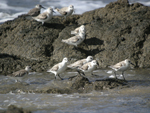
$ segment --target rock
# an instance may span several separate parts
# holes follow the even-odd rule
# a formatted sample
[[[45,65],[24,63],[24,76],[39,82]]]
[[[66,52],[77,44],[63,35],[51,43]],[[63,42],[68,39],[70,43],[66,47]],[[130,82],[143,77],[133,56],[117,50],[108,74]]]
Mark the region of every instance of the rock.
[[[38,78],[36,82],[34,83],[30,83],[20,82],[14,83],[16,82],[11,82],[8,84],[6,80],[5,82],[4,80],[3,85],[0,86],[0,94],[13,93],[48,93],[66,94],[79,93],[89,93],[95,90],[98,91],[107,90],[117,88],[119,87],[122,88],[126,87],[124,88],[130,87],[127,83],[126,81],[118,79],[118,80],[106,78],[107,79],[98,79],[98,81],[95,77],[96,80],[90,81],[88,78],[82,77],[79,75],[75,76],[74,76],[67,78],[66,78],[63,80],[56,79],[52,79],[46,83],[38,83]]]
[[[67,18],[67,20],[62,20],[62,17],[58,16],[54,16],[50,22],[46,23],[42,26],[39,22],[33,20],[29,20],[24,17],[26,16],[20,16],[12,21],[8,21],[0,25],[0,74],[7,74],[25,67],[26,64],[32,66],[33,70],[40,72],[45,71],[49,68],[55,64],[59,62],[65,57],[67,57],[73,62],[79,59],[84,58],[90,55],[94,56],[96,60],[98,60],[100,67],[105,68],[110,65],[114,64],[127,58],[131,59],[131,60],[137,67],[144,68],[150,68],[150,34],[150,20],[149,22],[150,14],[150,7],[145,6],[139,3],[129,4],[128,0],[119,0],[109,4],[106,7],[93,10],[85,13],[81,15],[73,15]],[[70,31],[83,24],[85,24],[86,28],[86,39],[77,49],[73,49],[73,46],[65,44],[61,42],[62,39],[66,39],[72,36]]]
[[[8,109],[2,113],[30,113],[32,112],[28,110],[24,110],[23,108],[18,108],[18,107],[14,105],[10,105],[9,107],[8,105]]]

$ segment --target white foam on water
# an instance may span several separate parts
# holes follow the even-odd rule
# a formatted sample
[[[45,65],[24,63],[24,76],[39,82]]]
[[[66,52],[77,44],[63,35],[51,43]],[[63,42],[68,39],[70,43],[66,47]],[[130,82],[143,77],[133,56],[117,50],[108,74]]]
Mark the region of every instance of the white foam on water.
[[[4,100],[4,102],[9,102],[9,100]]]
[[[140,3],[141,3],[146,6],[150,6],[150,1],[146,2],[142,1],[136,1]]]
[[[114,75],[110,75],[109,78],[115,78],[115,76]]]
[[[76,74],[78,72],[66,72],[69,74]]]
[[[114,71],[110,70],[106,72],[109,74],[114,73],[112,72]]]
[[[54,97],[63,97],[63,95],[59,94]]]
[[[13,19],[18,17],[20,15],[25,14],[25,12],[21,12],[13,14],[4,13],[0,12],[0,23],[2,23],[9,20],[13,20]]]

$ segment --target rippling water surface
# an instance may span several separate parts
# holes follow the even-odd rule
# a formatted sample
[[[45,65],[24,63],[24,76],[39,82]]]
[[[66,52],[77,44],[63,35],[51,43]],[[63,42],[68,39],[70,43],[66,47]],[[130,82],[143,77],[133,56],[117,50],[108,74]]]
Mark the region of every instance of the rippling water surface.
[[[121,113],[119,112],[128,113],[149,113],[150,111],[150,73],[149,75],[150,69],[140,69],[138,70],[129,70],[125,72],[125,76],[128,82],[129,88],[107,90],[101,91],[92,91],[91,93],[83,94],[77,94],[79,93],[71,94],[40,94],[32,92],[28,93],[25,93],[21,91],[18,91],[18,93],[14,93],[10,92],[6,94],[0,94],[0,109],[3,110],[7,108],[7,106],[12,105],[10,104],[16,105],[19,107],[21,107],[32,110],[35,113],[47,113],[51,112],[64,113],[68,112],[75,113],[97,113],[101,112],[106,113]],[[31,73],[30,75],[23,77],[23,81],[28,83],[34,87],[34,88],[41,87],[45,87],[50,81],[54,79],[54,75],[45,73]],[[93,73],[98,75],[94,77],[90,75],[86,75],[90,80],[99,79],[106,77],[112,76],[111,70],[97,70]],[[15,81],[11,79],[4,76],[0,76],[0,80],[1,86],[5,84],[10,84]],[[70,73],[66,72],[65,74],[61,75],[64,79],[75,74],[77,73]],[[118,78],[122,78],[118,72]]]

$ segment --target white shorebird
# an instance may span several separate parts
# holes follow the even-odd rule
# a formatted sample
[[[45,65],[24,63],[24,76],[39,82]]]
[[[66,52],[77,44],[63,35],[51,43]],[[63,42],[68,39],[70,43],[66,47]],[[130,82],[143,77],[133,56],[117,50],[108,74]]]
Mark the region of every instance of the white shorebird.
[[[55,80],[57,75],[62,81],[63,79],[58,75],[63,72],[67,69],[68,58],[64,57],[66,58],[63,58],[62,62],[59,63],[55,65],[50,69],[46,72],[50,72],[55,74]]]
[[[85,31],[85,25],[81,25],[81,26],[77,28],[73,31],[71,31],[71,35],[72,34],[78,35],[80,30],[81,32],[84,28]]]
[[[64,7],[60,9],[56,8],[55,8],[61,15],[65,17],[66,20],[66,17],[71,15],[74,11],[74,6],[73,5],[69,5],[69,7]]]
[[[62,42],[67,43],[67,44],[76,46],[76,47],[84,41],[85,37],[85,29],[81,30],[80,30],[78,35],[72,37],[68,39],[62,39]]]
[[[124,72],[125,71],[130,67],[130,64],[134,65],[135,64],[131,63],[129,59],[127,59],[125,60],[120,62],[114,65],[110,66],[108,66],[114,70],[115,77],[117,80],[116,71],[121,71],[123,76],[123,78],[125,81]]]
[[[11,73],[13,74],[6,75],[12,77],[18,77],[16,79],[18,80],[16,82],[21,81],[21,78],[19,77],[22,77],[29,74],[29,73],[31,69],[31,67],[30,66],[26,66],[25,69],[22,69],[18,71]]]
[[[86,75],[83,73],[89,73],[90,71],[91,75],[93,75],[93,71],[98,67],[96,66],[99,66],[98,62],[96,60],[92,60],[92,61],[85,64],[81,67],[77,68],[80,70],[81,70],[83,75]]]
[[[31,17],[37,21],[42,22],[42,26],[44,23],[45,22],[51,19],[53,15],[53,11],[54,12],[52,8],[50,7],[49,7],[46,12],[40,14],[36,17]]]
[[[42,8],[46,9],[41,5],[38,4],[34,7],[36,8],[31,9],[27,14],[29,16],[30,16],[34,17],[39,15],[40,13],[41,8]]]
[[[82,59],[75,62],[67,66],[67,67],[75,70],[80,74],[79,69],[78,68],[83,66],[85,64],[92,61],[93,59],[93,57],[92,56],[88,56],[86,59]]]

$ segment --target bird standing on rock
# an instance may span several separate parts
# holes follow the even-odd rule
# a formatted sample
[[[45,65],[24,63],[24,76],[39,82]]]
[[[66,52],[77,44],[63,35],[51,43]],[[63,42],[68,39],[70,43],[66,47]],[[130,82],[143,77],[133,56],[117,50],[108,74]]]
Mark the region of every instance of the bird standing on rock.
[[[81,30],[85,30],[85,25],[81,25],[81,26],[77,28],[73,31],[71,31],[71,34],[78,35]]]
[[[92,61],[85,64],[81,67],[77,68],[80,70],[81,70],[83,75],[86,75],[83,73],[89,73],[90,72],[92,76],[94,74],[92,73],[97,67],[98,66],[99,66],[98,62],[96,60],[92,60]]]
[[[75,69],[80,75],[80,72],[78,68],[83,66],[85,64],[92,61],[93,59],[93,57],[92,56],[88,56],[86,59],[82,59],[75,62],[67,66],[68,68]]]
[[[68,39],[62,39],[62,42],[67,43],[67,44],[76,46],[76,47],[84,41],[85,37],[85,29],[80,29],[79,32],[79,34]]]
[[[50,72],[55,74],[55,80],[57,75],[62,81],[64,79],[60,77],[59,74],[63,72],[67,69],[68,58],[65,57],[64,59],[63,57],[63,61],[55,65],[50,69],[46,72]]]
[[[64,7],[60,9],[56,8],[55,8],[61,15],[65,17],[66,20],[66,17],[71,15],[74,11],[74,6],[73,5],[69,5],[69,7]]]
[[[40,13],[41,8],[45,9],[43,6],[38,4],[39,5],[34,6],[36,7],[32,9],[26,14],[29,16],[30,16],[34,17],[39,15]]]
[[[53,15],[53,11],[54,12],[52,8],[50,7],[49,7],[46,12],[40,14],[36,17],[32,17],[33,19],[37,21],[42,22],[42,26],[44,23],[45,22],[51,19]]]
[[[26,66],[25,69],[21,69],[21,70],[11,73],[13,74],[6,75],[12,77],[16,77],[16,79],[17,81],[15,82],[21,81],[21,78],[19,77],[22,77],[28,74],[29,74],[29,73],[31,69],[31,67],[30,66]]]
[[[115,77],[117,80],[116,71],[121,71],[123,76],[123,78],[125,81],[124,72],[125,71],[130,67],[130,64],[134,65],[135,64],[131,63],[129,59],[127,59],[125,60],[120,62],[114,65],[108,67],[111,68],[114,70]]]

